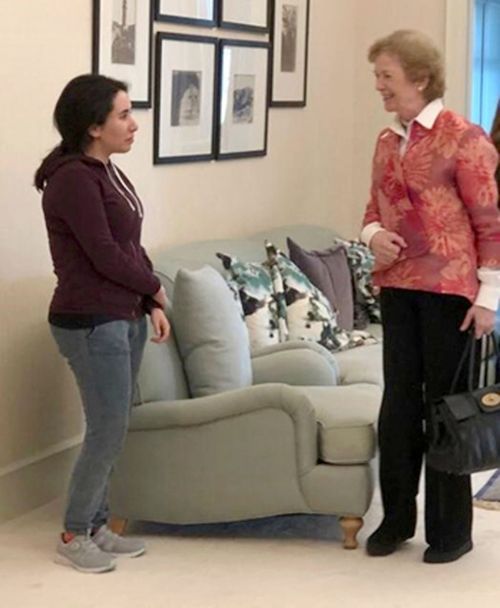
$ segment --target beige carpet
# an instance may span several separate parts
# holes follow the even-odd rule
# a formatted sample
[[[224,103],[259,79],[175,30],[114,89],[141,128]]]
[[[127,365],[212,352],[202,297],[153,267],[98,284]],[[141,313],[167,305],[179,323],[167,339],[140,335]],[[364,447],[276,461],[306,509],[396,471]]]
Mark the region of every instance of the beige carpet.
[[[61,502],[55,502],[0,527],[0,607],[5,608],[332,608],[338,607],[355,608],[468,608],[478,601],[489,606],[500,606],[500,584],[498,578],[500,563],[500,512],[475,508],[474,551],[453,564],[434,566],[421,563],[421,556],[425,547],[421,523],[416,538],[395,555],[384,558],[368,558],[362,549],[345,552],[339,542],[339,530],[334,518],[291,518],[220,527],[211,531],[208,527],[184,530],[177,528],[135,524],[133,530],[141,530],[148,542],[148,553],[139,559],[121,559],[115,572],[98,575],[85,575],[52,563],[53,548],[59,528]],[[379,521],[380,505],[376,498],[359,538],[362,542]],[[476,491],[489,477],[483,474],[475,482]]]

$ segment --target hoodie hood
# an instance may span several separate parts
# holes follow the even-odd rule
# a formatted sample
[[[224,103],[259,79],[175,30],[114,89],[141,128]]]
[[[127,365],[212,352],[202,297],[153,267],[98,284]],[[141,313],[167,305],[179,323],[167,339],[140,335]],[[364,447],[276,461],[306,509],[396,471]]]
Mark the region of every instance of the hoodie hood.
[[[43,161],[36,173],[35,178],[35,186],[39,191],[44,190],[47,183],[56,172],[63,166],[76,161],[95,166],[103,166],[103,162],[83,154],[64,154],[62,151],[61,146],[57,146]]]

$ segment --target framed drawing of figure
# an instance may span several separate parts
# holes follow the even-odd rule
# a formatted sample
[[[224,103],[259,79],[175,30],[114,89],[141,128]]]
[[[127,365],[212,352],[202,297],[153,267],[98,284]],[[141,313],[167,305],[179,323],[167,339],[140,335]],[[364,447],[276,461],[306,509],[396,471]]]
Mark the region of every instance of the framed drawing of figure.
[[[267,153],[268,99],[268,79],[269,43],[238,40],[221,40],[219,51],[219,89],[218,112],[218,135],[217,158],[222,159],[262,156]]]
[[[301,107],[306,106],[307,81],[308,41],[309,0],[275,0],[273,4],[272,19],[272,43],[273,49],[270,84],[271,88],[271,106],[286,107]]]
[[[215,103],[217,92],[217,42],[216,38],[164,33],[159,32],[156,39],[155,94],[154,121],[154,152],[153,159],[155,164],[198,161],[213,159],[215,154]]]
[[[129,92],[133,107],[140,108],[151,108],[151,63],[152,29],[153,18],[152,9],[152,0],[93,0],[93,20],[92,71],[122,80],[128,84]]]

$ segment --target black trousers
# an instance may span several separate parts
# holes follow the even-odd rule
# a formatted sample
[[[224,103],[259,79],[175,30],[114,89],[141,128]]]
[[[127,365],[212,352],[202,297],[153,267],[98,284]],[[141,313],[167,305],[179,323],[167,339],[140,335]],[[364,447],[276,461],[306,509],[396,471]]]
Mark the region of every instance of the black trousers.
[[[451,383],[467,341],[468,333],[458,331],[471,302],[460,296],[436,294],[428,292],[401,289],[383,288],[381,294],[381,309],[384,334],[383,351],[385,388],[379,421],[380,480],[384,512],[384,521],[403,534],[410,536],[415,527],[416,513],[416,499],[425,448],[425,424],[433,400],[449,392]],[[472,502],[470,476],[458,476],[442,473],[426,467],[425,476],[425,527],[427,544],[438,550],[452,549],[471,539],[472,515]],[[459,381],[457,391],[466,390],[467,365]]]

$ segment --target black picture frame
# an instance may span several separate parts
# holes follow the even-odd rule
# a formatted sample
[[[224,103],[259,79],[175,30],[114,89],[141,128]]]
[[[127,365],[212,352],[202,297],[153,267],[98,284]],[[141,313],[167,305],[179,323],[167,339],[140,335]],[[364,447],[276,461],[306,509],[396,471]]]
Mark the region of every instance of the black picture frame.
[[[92,9],[92,73],[101,74],[126,82],[129,87],[129,95],[134,108],[144,109],[151,108],[152,68],[153,0],[133,0],[133,5],[123,2],[122,25],[113,20],[113,11],[116,7],[118,0],[93,0]],[[132,10],[132,5],[135,10],[134,14],[135,22],[127,27],[127,10]],[[122,33],[116,33],[121,26]]]
[[[207,0],[212,3],[211,11],[209,6],[208,8],[208,12],[211,16],[207,18],[201,17],[191,16],[185,12],[165,12],[167,11],[176,9],[167,9],[161,4],[169,0],[155,0],[155,20],[161,22],[167,22],[190,25],[209,27],[216,27],[218,20],[218,0]],[[178,0],[179,4],[182,0]]]
[[[270,36],[272,48],[270,56],[270,76],[269,80],[270,92],[270,107],[306,107],[307,97],[308,57],[310,10],[310,0],[294,0],[294,6],[285,6],[287,0],[271,0],[271,32]],[[284,45],[283,24],[283,13],[279,19],[280,10],[297,10],[298,16],[298,22],[296,28],[298,32],[295,36],[295,41],[288,45],[295,49],[291,52],[286,53],[283,49]],[[285,62],[289,64],[283,69]],[[285,58],[288,53],[288,60]]]
[[[216,127],[218,88],[218,41],[215,37],[156,32],[155,69],[154,128],[153,139],[153,161],[154,165],[214,160],[216,149]]]
[[[219,58],[218,77],[219,87],[217,123],[217,138],[216,159],[221,160],[265,156],[267,152],[269,102],[269,56],[270,46],[268,42],[227,39],[220,39],[219,44]],[[241,74],[234,71],[241,69]]]
[[[261,12],[265,19],[257,23],[249,21],[235,20],[236,19],[226,15],[225,10],[229,5],[238,4],[239,0],[219,0],[218,14],[219,16],[219,27],[229,29],[259,33],[267,33],[270,29],[270,8],[271,0],[252,0],[252,4],[260,3],[262,5]]]

